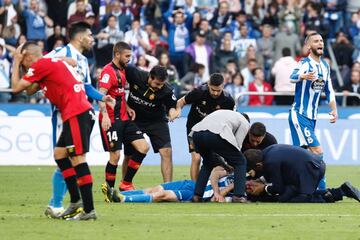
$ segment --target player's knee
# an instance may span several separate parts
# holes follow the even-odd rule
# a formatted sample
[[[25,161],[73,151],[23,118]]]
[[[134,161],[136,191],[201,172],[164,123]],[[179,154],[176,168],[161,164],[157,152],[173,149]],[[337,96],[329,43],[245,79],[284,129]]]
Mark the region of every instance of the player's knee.
[[[137,149],[140,153],[145,154],[149,151],[150,148],[148,143],[144,140],[145,142],[140,144],[139,148]]]

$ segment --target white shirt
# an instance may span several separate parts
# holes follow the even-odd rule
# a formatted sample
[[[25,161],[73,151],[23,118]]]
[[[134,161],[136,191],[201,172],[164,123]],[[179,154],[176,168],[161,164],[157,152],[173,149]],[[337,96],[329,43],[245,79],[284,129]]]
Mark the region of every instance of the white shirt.
[[[208,81],[209,77],[209,58],[207,50],[205,46],[206,45],[201,46],[194,44],[195,55],[196,57],[195,62],[198,63],[203,64],[205,67],[204,76],[203,74],[203,79],[205,79],[205,81]]]

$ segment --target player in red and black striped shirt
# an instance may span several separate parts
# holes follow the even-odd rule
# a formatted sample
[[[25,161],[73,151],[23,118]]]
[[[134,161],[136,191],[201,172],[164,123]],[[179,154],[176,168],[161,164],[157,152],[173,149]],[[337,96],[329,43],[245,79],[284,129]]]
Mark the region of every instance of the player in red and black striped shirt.
[[[96,214],[94,208],[92,192],[92,177],[85,156],[89,149],[90,136],[95,119],[95,115],[91,105],[87,100],[83,84],[81,78],[71,66],[59,59],[51,58],[42,58],[42,53],[41,48],[32,42],[28,42],[24,46],[20,46],[16,51],[14,58],[12,81],[13,92],[17,93],[25,89],[30,93],[34,93],[41,88],[45,95],[59,110],[64,123],[62,132],[54,150],[55,161],[62,172],[70,194],[70,199],[71,203],[69,207],[62,215],[63,218],[69,218],[75,220],[85,220],[96,219]],[[26,75],[20,79],[19,70],[21,65],[27,69]],[[81,202],[79,190],[83,201],[84,212],[81,211]],[[105,98],[109,101],[113,100],[109,95]]]
[[[104,150],[109,152],[109,160],[106,166],[105,173],[105,178],[108,185],[113,188],[115,183],[117,166],[120,158],[120,152],[123,143],[130,144],[135,148],[135,152],[132,157],[125,172],[123,174],[124,178],[119,187],[120,189],[124,189],[126,184],[126,191],[133,187],[132,180],[147,153],[149,147],[141,131],[134,122],[130,120],[127,111],[124,87],[126,83],[125,68],[130,60],[132,52],[130,46],[124,42],[119,42],[114,45],[113,52],[113,58],[111,62],[105,66],[100,75],[99,82],[99,89],[101,93],[108,94],[116,99],[115,109],[108,108],[104,103],[100,103],[100,109],[99,122]],[[109,201],[106,192],[106,184],[102,188],[104,191],[105,201]],[[134,112],[130,112],[131,118],[135,118]]]

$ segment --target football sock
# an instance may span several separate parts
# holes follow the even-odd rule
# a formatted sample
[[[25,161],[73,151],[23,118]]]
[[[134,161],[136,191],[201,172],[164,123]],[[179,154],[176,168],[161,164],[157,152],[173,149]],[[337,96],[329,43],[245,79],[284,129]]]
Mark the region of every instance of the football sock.
[[[128,167],[125,175],[123,181],[131,183],[133,179],[133,178],[141,165],[142,162],[146,155],[141,153],[137,151],[135,151],[128,163]]]
[[[77,183],[79,187],[83,202],[84,210],[87,213],[94,209],[92,190],[92,188],[93,182],[91,173],[87,163],[85,162],[75,166],[75,167],[77,178]]]
[[[136,195],[143,194],[145,193],[144,190],[131,190],[127,191],[121,191],[121,194],[125,196]]]
[[[80,196],[78,187],[77,182],[75,169],[72,166],[71,162],[69,158],[65,158],[61,159],[55,160],[58,166],[61,171],[63,177],[70,194],[70,200],[72,203],[76,203],[80,200]]]
[[[318,190],[326,190],[326,178],[324,174],[324,177],[319,181]],[[323,160],[323,153],[322,153],[318,155],[322,158],[320,159]]]
[[[108,162],[106,166],[105,173],[105,177],[106,181],[110,187],[114,187],[115,182],[116,178],[117,165],[115,165],[111,164],[108,160]]]
[[[135,195],[125,196],[124,201],[125,202],[137,202],[148,203],[152,202],[152,196],[150,195],[145,194],[141,194],[139,195]]]
[[[60,169],[58,168],[57,167],[53,174],[52,181],[52,194],[53,194],[49,205],[53,207],[58,208],[62,207],[63,203],[63,200],[67,190],[66,184],[63,177]]]

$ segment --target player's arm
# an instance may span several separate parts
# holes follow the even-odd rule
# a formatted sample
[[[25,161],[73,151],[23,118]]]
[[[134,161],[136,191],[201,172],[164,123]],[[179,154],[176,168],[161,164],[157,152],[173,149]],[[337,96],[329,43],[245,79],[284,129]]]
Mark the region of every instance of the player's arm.
[[[32,83],[30,86],[25,89],[27,94],[30,95],[34,94],[41,89],[40,88],[40,87],[38,83]]]
[[[32,83],[21,78],[20,75],[20,69],[23,58],[25,52],[21,52],[23,45],[22,43],[16,50],[14,54],[13,61],[13,72],[11,77],[11,81],[13,93],[18,93],[22,91],[31,86]]]
[[[210,177],[210,182],[213,189],[215,200],[217,202],[223,202],[225,201],[224,196],[223,197],[220,193],[220,189],[218,185],[218,182],[220,178],[225,176],[228,174],[225,170],[225,169],[219,166],[212,170]]]
[[[111,126],[111,121],[108,114],[105,103],[101,101],[98,102],[100,111],[101,112],[103,117],[102,120],[101,125],[104,131],[107,131]],[[104,95],[106,95],[108,91],[108,89],[101,87],[100,86],[99,92],[103,94]]]
[[[308,70],[308,64],[309,63],[305,62],[306,63],[300,62],[298,67],[295,68],[290,76],[290,82],[293,83],[302,82],[300,81],[308,80],[312,81],[316,79],[316,74],[314,71],[310,72]]]
[[[181,110],[179,112],[179,109],[177,107],[177,101],[176,97],[173,93],[172,91],[171,91],[164,100],[164,104],[168,110],[168,117],[169,121],[173,121],[174,120],[180,116]]]
[[[328,114],[332,117],[330,119],[330,123],[335,123],[337,120],[338,116],[336,103],[334,90],[333,89],[331,80],[329,75],[328,74],[328,79],[326,82],[325,87],[324,89],[327,100],[331,109],[331,112]]]

